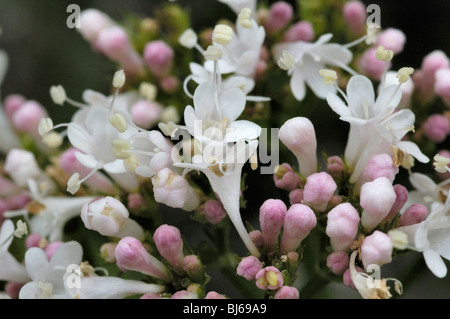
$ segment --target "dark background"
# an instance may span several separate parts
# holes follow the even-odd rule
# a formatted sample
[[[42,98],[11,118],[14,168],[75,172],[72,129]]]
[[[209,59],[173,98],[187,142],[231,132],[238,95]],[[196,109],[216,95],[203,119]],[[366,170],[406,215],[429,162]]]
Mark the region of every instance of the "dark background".
[[[143,16],[152,16],[152,6],[159,4],[163,1],[132,0],[128,1],[108,0],[0,0],[0,25],[3,31],[0,37],[0,48],[6,49],[10,57],[10,67],[2,89],[2,97],[15,93],[23,94],[26,98],[37,100],[45,106],[57,122],[68,121],[71,116],[71,111],[61,111],[61,107],[53,105],[49,95],[49,88],[56,84],[62,84],[69,96],[80,101],[82,92],[87,88],[106,93],[110,87],[111,76],[116,68],[115,64],[94,52],[75,29],[68,29],[66,25],[67,14],[66,9],[69,4],[76,3],[83,9],[94,7],[105,12],[119,22],[128,11]],[[406,34],[407,40],[404,51],[395,58],[394,67],[408,66],[419,68],[423,57],[431,51],[439,49],[450,55],[450,20],[448,16],[450,12],[450,1],[439,0],[425,1],[374,1],[363,1],[367,4],[379,4],[381,8],[381,23],[383,28],[391,27],[400,29]],[[198,30],[205,26],[213,26],[221,17],[233,17],[232,12],[224,4],[211,0],[182,0],[178,2],[187,8],[191,13],[194,29]],[[449,276],[445,279],[437,279],[428,270],[417,275],[416,281],[411,282],[411,286],[405,288],[405,298],[450,298]],[[234,294],[233,288],[227,286],[218,274],[211,274],[213,278],[210,287],[220,292]],[[175,211],[168,210],[164,218],[173,222],[187,225],[190,223],[188,215]],[[333,286],[329,293],[334,298],[344,298],[358,296],[346,288],[342,290]],[[345,130],[332,133],[340,140],[331,142],[333,149],[345,146]],[[186,237],[196,235],[195,227],[184,227],[183,232]],[[246,199],[256,207],[265,199],[260,196]],[[402,257],[400,263],[407,265],[411,260]],[[320,143],[325,137],[321,135],[317,137]],[[265,1],[270,4],[275,1]]]

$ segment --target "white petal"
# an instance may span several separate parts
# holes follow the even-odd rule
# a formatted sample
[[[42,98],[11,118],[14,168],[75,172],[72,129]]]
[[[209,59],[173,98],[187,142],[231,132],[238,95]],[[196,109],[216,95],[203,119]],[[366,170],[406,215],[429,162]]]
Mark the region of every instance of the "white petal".
[[[247,76],[249,76],[253,75],[257,63],[259,59],[260,51],[258,50],[249,50],[251,51],[247,51],[239,57],[238,61],[236,64],[236,73]]]
[[[124,166],[123,161],[123,160],[118,159],[111,162],[107,163],[103,165],[103,169],[109,173],[116,174],[126,173],[127,171]]]
[[[402,97],[402,91],[398,90],[394,95],[394,91],[395,93],[397,87],[395,86],[390,86],[385,88],[380,92],[375,104],[376,109],[382,111],[386,109],[391,106],[393,107],[397,107]]]
[[[290,86],[292,93],[294,96],[298,101],[302,101],[304,98],[306,93],[306,89],[305,85],[304,78],[300,69],[299,68],[295,68],[290,80]]]
[[[436,184],[431,178],[424,174],[420,173],[411,173],[409,179],[414,188],[423,193],[429,193],[433,194],[438,192],[439,190],[438,186]]]
[[[199,84],[203,82],[208,81],[211,79],[211,73],[206,70],[203,66],[197,63],[193,63],[193,62],[189,64],[190,69],[193,76],[192,79],[198,84]]]
[[[326,98],[329,105],[332,109],[335,112],[342,117],[349,117],[351,116],[351,112],[347,105],[335,94],[329,93]]]
[[[7,219],[2,223],[0,233],[0,243],[2,243],[2,245],[0,248],[0,257],[2,253],[7,251],[14,238],[15,237],[10,235],[14,233],[15,228],[14,224],[11,219]],[[7,241],[5,240],[9,237],[10,237]]]
[[[67,242],[60,246],[55,252],[52,256],[50,263],[51,267],[65,266],[72,264],[80,264],[83,254],[83,250],[80,244],[75,241],[70,241],[72,242]]]
[[[353,55],[351,51],[338,44],[332,44],[327,44],[323,45],[316,49],[315,48],[315,52],[319,53],[324,59],[326,64],[334,65],[335,66],[346,65],[352,61]]]
[[[247,140],[251,140],[256,139],[260,136],[261,132],[261,127],[253,122],[245,120],[241,120],[237,121],[231,122],[226,131],[225,138],[225,142],[235,142],[242,139]]]
[[[447,268],[443,260],[439,254],[435,251],[431,249],[426,249],[423,253],[425,260],[426,263],[428,267],[432,272],[433,274],[439,278],[443,278],[446,276],[447,272]]]
[[[104,95],[101,93],[88,89],[84,91],[83,90],[82,96],[83,100],[90,105],[106,107],[108,107],[108,98]]]
[[[415,143],[408,141],[400,141],[402,142],[398,142],[396,146],[402,150],[404,152],[411,155],[419,161],[423,163],[427,163],[429,162],[429,158],[421,152],[419,148]]]
[[[208,82],[204,82],[199,85],[195,91],[194,96],[194,106],[197,116],[201,118],[201,119],[209,117],[214,110],[215,102],[215,92],[213,84]]]
[[[88,168],[93,168],[97,166],[99,162],[91,155],[89,154],[85,154],[77,151],[76,153],[75,151],[75,156],[80,163],[84,166]]]
[[[443,257],[449,260],[450,260],[450,232],[448,228],[443,228],[445,229],[440,229],[431,231],[428,237],[429,237],[430,244],[430,248],[437,252]]]
[[[35,247],[32,247],[26,251],[25,256],[25,261],[26,269],[30,277],[35,281],[41,281],[46,280],[46,276],[49,269],[49,262],[47,257],[43,249]]]
[[[363,108],[363,103],[367,103],[369,108],[369,119],[372,112],[373,107],[375,99],[375,94],[372,83],[367,77],[359,75],[355,75],[357,76],[352,76],[347,85],[347,95],[349,102],[349,106],[352,111],[352,114],[361,118],[365,118],[365,114]]]
[[[244,92],[240,89],[232,88],[225,91],[220,95],[219,100],[220,110],[222,119],[226,119],[230,121],[234,121],[240,116],[244,109],[246,103],[245,96]]]
[[[128,173],[109,173],[108,175],[117,183],[123,188],[129,192],[135,192],[138,190],[139,186],[139,181],[136,176],[127,172]]]
[[[89,154],[93,153],[93,149],[94,141],[92,136],[81,126],[73,122],[68,125],[67,133],[69,140],[73,147],[74,147],[85,153]]]

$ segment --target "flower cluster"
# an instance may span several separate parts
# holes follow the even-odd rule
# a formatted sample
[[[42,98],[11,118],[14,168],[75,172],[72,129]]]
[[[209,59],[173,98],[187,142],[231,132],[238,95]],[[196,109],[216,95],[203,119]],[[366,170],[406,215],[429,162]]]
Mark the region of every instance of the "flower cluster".
[[[296,299],[314,296],[317,282],[338,282],[358,292],[362,298],[384,299],[404,293],[400,279],[376,277],[382,265],[394,265],[397,255],[421,252],[429,270],[440,279],[447,275],[450,220],[450,152],[442,146],[450,133],[450,59],[439,49],[424,57],[419,69],[406,66],[393,70],[396,55],[402,52],[407,38],[401,30],[368,23],[366,7],[359,1],[325,0],[339,10],[339,23],[329,22],[328,29],[314,19],[317,12],[305,5],[302,19],[297,19],[295,6],[280,0],[268,6],[252,0],[219,0],[217,4],[231,10],[232,17],[202,30],[194,30],[187,14],[178,3],[163,3],[153,17],[133,17],[122,24],[95,8],[81,11],[79,32],[93,50],[118,66],[111,78],[111,93],[84,90],[81,103],[69,97],[62,83],[49,88],[50,97],[59,108],[76,108],[67,123],[54,123],[55,117],[38,102],[17,94],[7,95],[0,110],[2,166],[0,177],[0,279],[5,298],[61,298],[222,299],[235,297],[209,288],[211,270],[221,271],[248,298]],[[297,106],[314,104],[337,118],[338,124],[349,128],[345,148],[335,153],[319,155],[317,123]],[[169,208],[189,214],[199,230],[205,230],[208,243],[192,244],[184,235],[185,227],[164,222],[164,210]],[[279,127],[271,145],[275,165],[268,181],[258,171],[266,159],[262,151],[265,129]],[[0,84],[8,67],[8,54],[0,50]],[[260,186],[256,203],[245,194]],[[234,249],[233,244],[245,247],[244,253]],[[349,43],[337,43],[344,37]],[[273,145],[281,140],[281,149]]]

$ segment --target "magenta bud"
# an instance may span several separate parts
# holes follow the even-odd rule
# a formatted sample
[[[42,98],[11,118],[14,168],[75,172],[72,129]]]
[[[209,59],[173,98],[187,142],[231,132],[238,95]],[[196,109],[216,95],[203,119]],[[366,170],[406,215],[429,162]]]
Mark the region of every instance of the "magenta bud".
[[[184,273],[182,265],[184,256],[183,247],[183,241],[179,229],[173,226],[165,224],[158,227],[153,235],[153,239],[156,245],[159,252],[169,263],[179,275]]]
[[[327,171],[331,176],[335,178],[339,178],[342,177],[342,176],[345,171],[345,165],[341,157],[339,156],[329,156],[327,160]]]
[[[343,251],[336,251],[327,256],[327,267],[329,268],[331,272],[337,275],[342,275],[349,267],[349,257],[347,253]]]
[[[56,251],[63,243],[62,241],[55,241],[57,242],[52,242],[47,245],[46,246],[44,250],[46,255],[48,259],[48,260],[52,260],[51,259],[53,255]]]
[[[271,5],[268,16],[266,20],[264,25],[267,33],[269,34],[273,34],[287,26],[287,25],[293,16],[293,10],[292,6],[288,3],[283,1],[277,1]]]
[[[345,4],[343,8],[343,16],[351,32],[357,35],[364,33],[366,25],[366,21],[367,17],[366,7],[363,2],[359,1],[350,1]]]
[[[406,41],[406,37],[404,33],[400,30],[395,28],[388,28],[383,31],[377,36],[377,41],[375,45],[377,47],[381,45],[388,50],[392,50],[394,54],[398,54],[402,52]]]
[[[310,22],[306,21],[299,21],[288,28],[283,37],[283,41],[286,42],[294,42],[298,41],[311,42],[314,38],[315,35],[314,31],[313,26]]]
[[[190,276],[194,276],[194,277],[201,272],[202,272],[203,268],[202,264],[198,256],[194,255],[188,255],[184,257],[182,262],[182,266],[185,272]]]
[[[331,245],[334,251],[347,251],[353,243],[358,232],[358,227],[360,219],[358,211],[349,203],[343,203],[338,205],[329,212],[327,216],[327,222],[326,233],[330,238]]]
[[[170,69],[174,55],[173,49],[167,44],[161,40],[155,40],[147,43],[144,49],[144,59],[149,69],[155,76],[160,77],[166,76]]]
[[[20,109],[22,105],[26,102],[26,100],[22,95],[16,94],[11,94],[6,97],[3,102],[3,106],[6,114],[9,120],[11,121],[15,112]]]
[[[418,203],[410,205],[410,206],[401,214],[398,226],[406,226],[410,225],[417,224],[425,220],[428,215],[428,210],[426,206],[422,204],[416,204]]]
[[[288,210],[285,217],[283,227],[283,232],[280,249],[282,253],[286,253],[292,251],[296,251],[300,245],[303,239],[305,239],[313,228],[317,225],[317,219],[314,213],[310,207],[306,205],[302,204],[293,204]]]
[[[450,61],[447,55],[442,51],[438,50],[434,50],[425,56],[422,61],[421,69],[427,76],[434,75],[439,69],[448,68],[450,65]]]
[[[278,237],[282,227],[287,209],[287,208],[283,201],[276,199],[267,199],[260,208],[259,219],[265,246],[266,252],[269,253],[275,249],[278,242]]]
[[[291,205],[298,204],[302,203],[303,197],[303,190],[301,189],[293,189],[289,194],[289,200]]]
[[[262,232],[259,230],[254,230],[249,232],[249,235],[252,241],[259,250],[262,250],[264,247],[264,242]]]
[[[210,200],[206,201],[203,208],[204,210],[205,218],[212,224],[217,224],[223,220],[227,215],[227,214],[221,202],[217,200]]]
[[[172,277],[167,267],[160,261],[149,253],[138,239],[131,237],[124,237],[118,243],[115,250],[116,264],[123,272],[128,270],[135,271],[157,278],[161,279],[167,282],[171,281]]]
[[[282,287],[278,289],[274,296],[274,299],[299,299],[299,292],[297,288],[290,286],[282,286]]]
[[[258,271],[255,276],[256,282],[256,286],[261,289],[264,290],[276,290],[281,287],[283,286],[283,278],[282,274],[279,269],[273,266],[268,266]]]
[[[21,107],[13,113],[12,120],[13,125],[19,132],[28,134],[34,137],[40,137],[38,131],[39,124],[42,118],[48,117],[48,114],[44,107],[39,103],[32,100],[30,100],[23,103]]]
[[[365,269],[367,270],[369,266],[374,264],[379,266],[392,262],[392,257],[393,245],[391,239],[389,235],[380,231],[376,230],[370,235],[365,238],[361,247],[361,255],[363,264]]]
[[[132,118],[134,123],[140,127],[145,129],[149,129],[155,125],[159,120],[161,116],[163,108],[159,103],[152,101],[142,99],[137,101],[132,105],[130,110]]]
[[[328,203],[332,197],[337,188],[337,186],[334,180],[328,173],[324,172],[320,172],[309,175],[304,186],[303,199],[306,203],[310,205],[315,209],[321,212],[325,211]]]
[[[376,53],[377,47],[371,47],[365,51],[359,60],[358,65],[361,73],[375,80],[379,81],[381,78],[385,70],[385,62],[376,59]],[[390,67],[392,62],[388,62],[388,70]]]
[[[18,299],[21,288],[25,285],[24,283],[12,282],[10,281],[5,284],[4,289],[5,293],[12,299]]]
[[[133,194],[128,194],[128,208],[133,211],[141,210],[146,208],[146,203],[147,205],[145,198],[139,193],[131,193]]]
[[[439,114],[430,115],[423,125],[423,129],[425,136],[429,138],[432,141],[436,143],[440,143],[444,141],[450,133],[450,121],[445,115]]]
[[[393,205],[392,206],[390,211],[386,217],[385,219],[390,219],[398,213],[402,208],[406,202],[408,198],[408,191],[406,187],[400,184],[396,184],[395,186],[394,184],[394,191],[396,195],[396,198]]]
[[[280,188],[281,189],[290,191],[298,187],[299,187],[300,182],[300,178],[293,170],[291,166],[287,163],[284,163],[278,166],[277,166],[276,170],[273,176],[276,187]]]
[[[237,269],[237,273],[238,275],[243,277],[247,280],[250,281],[254,279],[255,279],[256,274],[263,268],[263,266],[259,259],[253,256],[243,257],[242,259],[238,265]]]
[[[162,90],[167,93],[172,93],[176,91],[180,84],[180,82],[178,78],[174,76],[164,76],[161,80],[160,78],[159,84]]]
[[[26,237],[25,241],[25,245],[26,249],[28,249],[32,247],[39,247],[42,238],[39,234],[35,233],[31,233]]]

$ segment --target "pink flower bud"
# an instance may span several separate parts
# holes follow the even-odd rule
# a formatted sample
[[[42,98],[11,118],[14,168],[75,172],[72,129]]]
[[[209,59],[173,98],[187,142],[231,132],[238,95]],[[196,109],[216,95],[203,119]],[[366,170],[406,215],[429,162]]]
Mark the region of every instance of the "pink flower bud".
[[[379,266],[388,263],[392,262],[392,257],[393,245],[390,236],[380,231],[376,230],[370,235],[365,238],[361,247],[361,255],[363,264],[366,271],[370,264],[375,264]]]
[[[435,72],[435,76],[434,91],[437,95],[446,100],[450,99],[450,68],[441,68]]]
[[[349,267],[349,257],[347,253],[343,251],[338,251],[331,253],[327,258],[327,266],[331,271],[333,273],[337,275],[342,275]]]
[[[128,194],[128,208],[133,211],[141,210],[146,208],[146,201],[142,195],[138,193],[133,193],[135,194]]]
[[[129,218],[129,213],[126,207],[118,200],[112,197],[108,196],[106,197],[97,199],[83,205],[81,212],[81,218],[83,221],[86,228],[97,231],[102,235],[120,238],[131,236],[140,239],[144,238],[144,232],[142,227],[135,221]]]
[[[344,271],[343,278],[343,284],[348,287],[354,290],[356,290],[356,288],[351,277],[350,267],[348,269]],[[357,266],[355,268],[357,272],[363,272],[364,274],[364,270],[361,267]]]
[[[283,201],[276,199],[267,199],[260,208],[259,217],[260,224],[264,241],[266,252],[269,253],[273,251],[276,247],[278,241],[278,237],[282,227],[287,209],[287,208]]]
[[[21,107],[14,113],[12,117],[12,121],[14,128],[18,130],[19,132],[28,134],[33,137],[40,137],[38,131],[39,124],[42,118],[48,117],[48,114],[44,107],[39,103],[35,101],[30,100],[23,103]]]
[[[280,164],[282,165],[277,166],[276,171],[274,175],[274,180],[276,187],[289,191],[299,187],[300,182],[300,178],[293,170],[291,166],[287,163]]]
[[[324,172],[315,173],[308,176],[304,188],[303,196],[303,200],[310,205],[315,209],[321,212],[325,211],[328,203],[332,197],[337,188],[337,186],[334,180],[328,173]]]
[[[0,197],[2,198],[6,198],[17,195],[18,194],[22,191],[22,189],[10,180],[4,177],[5,176],[0,176]]]
[[[146,62],[148,68],[154,75],[158,77],[162,77],[168,73],[170,69],[174,55],[173,49],[162,40],[156,40],[150,42],[146,44],[143,55]]]
[[[13,196],[7,198],[6,201],[10,207],[11,210],[15,210],[24,208],[31,200],[30,195],[27,191],[23,191],[22,193],[17,195]]]
[[[280,248],[281,252],[286,253],[290,251],[296,251],[303,239],[305,239],[313,228],[317,225],[317,219],[314,213],[310,207],[306,205],[302,204],[293,204],[288,210],[285,217],[283,227],[283,233]]]
[[[25,245],[26,249],[28,249],[32,247],[39,247],[40,241],[41,243],[42,238],[39,234],[35,233],[31,233],[26,237],[25,241]]]
[[[49,261],[50,261],[53,255],[56,251],[63,243],[62,241],[55,241],[57,242],[52,242],[47,245],[46,246],[44,250],[47,257]]]
[[[204,299],[227,299],[226,295],[220,294],[214,291],[211,291],[207,293]]]
[[[172,278],[168,268],[163,263],[153,256],[149,254],[142,244],[138,239],[131,237],[124,237],[119,242],[115,250],[115,254],[117,266],[123,271],[131,270],[132,271],[137,271],[144,274],[170,282]]]
[[[271,5],[267,19],[264,25],[267,33],[272,34],[284,28],[289,22],[293,16],[293,10],[292,6],[288,3],[283,1],[277,1]]]
[[[282,274],[278,268],[272,266],[268,266],[258,271],[256,275],[255,274],[256,283],[257,287],[263,290],[276,290],[281,287],[283,286],[283,278]]]
[[[159,120],[161,116],[162,112],[162,106],[158,103],[153,101],[143,100],[138,100],[132,105],[130,110],[132,117],[134,123],[140,127],[145,129],[149,129],[155,125]]]
[[[396,184],[395,186],[394,184],[394,191],[396,195],[396,199],[390,210],[389,214],[387,215],[385,219],[390,219],[396,215],[402,208],[403,206],[406,202],[408,198],[408,191],[406,187],[400,184]]]
[[[194,255],[188,255],[183,258],[182,263],[182,267],[185,272],[192,278],[197,278],[195,277],[203,276],[203,266],[198,256]]]
[[[238,275],[243,277],[247,280],[250,281],[254,279],[255,279],[256,274],[263,268],[263,266],[259,259],[253,256],[249,256],[243,258],[238,265],[237,269],[237,273]]]
[[[282,287],[278,289],[274,296],[274,299],[299,299],[299,292],[297,288],[290,286],[282,286]]]
[[[6,294],[12,299],[18,299],[21,288],[25,285],[24,283],[12,282],[7,282],[5,285],[4,289]]]
[[[414,72],[413,76],[414,84],[420,97],[426,101],[432,99],[435,93],[436,74],[438,70],[443,69],[449,68],[450,64],[450,60],[444,52],[439,50],[436,50],[431,52],[423,58],[422,62],[421,69],[416,72]],[[446,95],[445,91],[441,91],[438,87],[439,95],[443,94]]]
[[[174,76],[165,76],[159,81],[159,85],[164,92],[168,93],[172,93],[176,91],[180,84],[180,82],[178,78]]]
[[[439,114],[433,114],[427,118],[427,119],[423,124],[423,128],[425,136],[431,140],[436,143],[440,143],[444,141],[450,133],[450,121],[445,115]]]
[[[264,247],[264,242],[262,234],[262,232],[258,230],[254,230],[249,232],[249,235],[252,241],[259,250],[262,250]]]
[[[358,232],[358,226],[360,219],[358,211],[349,203],[343,203],[338,205],[329,212],[327,216],[327,222],[326,233],[330,238],[331,245],[334,251],[347,251],[353,243]]]
[[[408,208],[407,207],[400,217],[399,223],[398,226],[406,226],[416,224],[421,222],[427,218],[428,214],[428,210],[426,206],[422,204],[416,204],[418,203],[410,205]]]
[[[395,166],[391,155],[384,153],[378,154],[372,156],[369,160],[367,165],[363,171],[363,180],[366,182],[373,181],[379,177],[386,177],[389,181],[393,182],[397,173],[399,172],[399,168]]]
[[[384,72],[385,68],[385,62],[376,59],[376,53],[377,47],[371,47],[364,52],[360,59],[358,63],[359,68],[361,73],[375,80],[380,80]],[[388,70],[390,67],[392,62],[388,62]]]
[[[77,29],[87,41],[93,44],[96,40],[100,32],[104,29],[113,26],[115,23],[109,16],[102,12],[96,9],[88,9],[81,12],[80,20],[82,28]]]
[[[186,179],[180,175],[179,175],[168,168],[164,168],[152,177],[152,181],[155,200],[158,202],[174,208],[181,208],[187,211],[191,211],[197,208],[199,204],[199,200],[197,195]]]
[[[337,178],[341,178],[345,170],[345,165],[341,157],[337,156],[329,156],[327,160],[327,171],[332,177]]]
[[[112,262],[116,262],[115,253],[115,251],[117,247],[117,243],[109,242],[102,244],[102,246],[100,248],[100,254],[103,259],[107,262],[114,263]]]
[[[62,169],[70,176],[76,173],[80,173],[80,178],[84,178],[88,174],[91,172],[91,169],[86,167],[79,162],[76,156],[77,149],[70,147],[60,155],[59,161]],[[111,180],[107,178],[104,174],[100,172],[95,172],[91,177],[87,179],[84,183],[94,190],[95,190],[110,194],[113,194],[117,192],[114,187],[114,185]]]
[[[16,94],[11,94],[4,99],[3,104],[4,109],[7,116],[10,121],[12,121],[13,115],[16,111],[20,109],[20,108],[26,101],[26,100],[22,95]]]
[[[315,35],[313,27],[311,23],[307,21],[301,21],[296,23],[289,27],[289,28],[285,33],[283,37],[283,42],[294,42],[298,41],[311,42],[314,38]]]
[[[293,189],[289,194],[289,200],[291,205],[298,204],[302,202],[303,198],[303,190],[301,189]]]
[[[311,121],[304,117],[295,117],[285,122],[281,127],[279,131],[279,137],[283,144],[296,156],[298,162],[300,174],[306,177],[317,171],[317,157],[316,153],[317,143],[314,127]]]
[[[343,8],[343,15],[346,22],[349,27],[349,30],[353,33],[357,35],[364,33],[365,29],[367,16],[366,7],[361,1],[350,1],[345,4]]]
[[[182,274],[184,273],[183,267],[182,267],[184,255],[183,248],[183,241],[179,229],[176,227],[165,224],[158,227],[153,235],[153,239],[156,245],[159,252],[169,263],[174,269],[177,273]]]
[[[366,183],[361,187],[360,200],[360,205],[364,210],[361,219],[361,223],[366,230],[369,231],[373,230],[389,213],[396,199],[396,195],[391,182],[385,177],[380,177],[371,182]]]
[[[380,45],[384,47],[385,49],[392,50],[394,54],[398,54],[403,51],[404,45],[406,41],[406,37],[404,33],[400,30],[395,28],[388,28],[383,31],[377,36],[377,41],[375,45],[377,47]]]
[[[221,202],[217,200],[209,200],[205,202],[204,206],[204,210],[205,218],[212,224],[217,224],[223,220],[227,215],[227,214]]]
[[[448,68],[450,65],[450,61],[448,57],[444,52],[439,50],[436,50],[431,52],[423,58],[422,62],[421,69],[427,76],[432,75],[434,75],[439,69]]]

